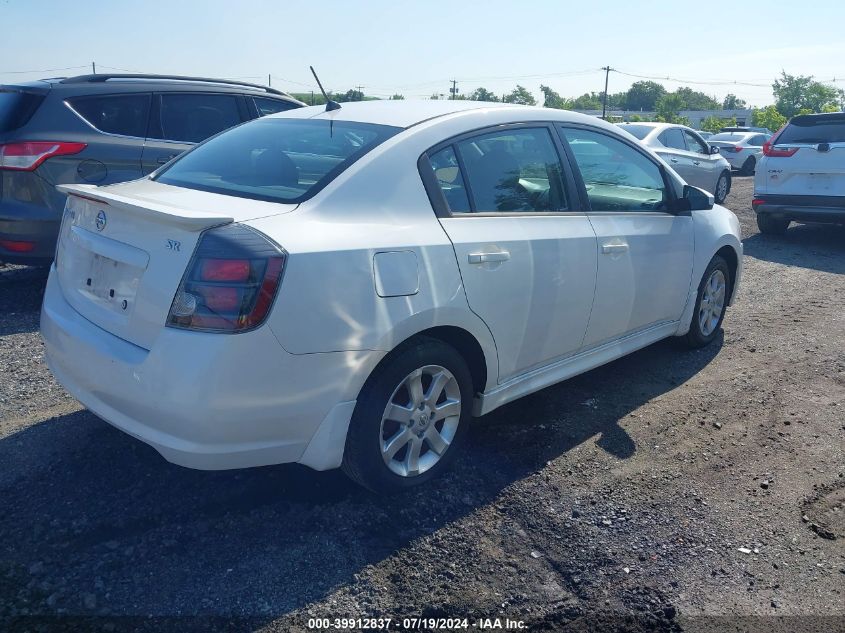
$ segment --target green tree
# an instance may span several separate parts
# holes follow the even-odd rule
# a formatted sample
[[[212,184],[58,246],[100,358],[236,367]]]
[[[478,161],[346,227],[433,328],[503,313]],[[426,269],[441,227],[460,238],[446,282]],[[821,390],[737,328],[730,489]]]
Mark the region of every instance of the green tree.
[[[738,109],[746,109],[746,101],[737,97],[735,94],[728,93],[722,103],[722,108],[727,110]]]
[[[680,109],[693,110],[714,110],[721,109],[721,104],[711,97],[702,92],[696,91],[686,87],[681,87],[676,90],[674,94],[678,95],[682,99],[684,106]]]
[[[474,101],[497,102],[499,101],[499,98],[492,92],[482,87],[479,87],[469,94],[469,99]]]
[[[629,89],[626,96],[625,107],[630,110],[640,110],[651,111],[655,110],[657,101],[659,98],[666,94],[666,90],[661,84],[651,81],[639,81],[633,83]]]
[[[543,106],[548,108],[563,109],[570,109],[568,106],[568,101],[555,91],[549,87],[541,84],[540,89],[544,96],[544,101]]]
[[[339,94],[335,96],[335,100],[340,103],[347,102],[360,101],[364,101],[364,96],[363,92],[353,89],[349,89],[345,94]]]
[[[840,89],[823,84],[813,80],[812,76],[793,76],[782,71],[780,78],[775,80],[773,84],[773,92],[778,112],[789,119],[799,113],[803,108],[812,112],[821,112],[824,108],[833,106],[840,107],[845,99],[845,93]]]
[[[531,93],[521,85],[517,85],[515,89],[509,94],[505,96],[505,102],[510,103],[526,105],[536,105],[536,101]]]
[[[701,130],[717,133],[724,127],[736,126],[736,117],[724,118],[726,117],[709,116],[702,121],[700,125]]]
[[[403,95],[399,94],[395,94],[390,97],[390,100],[404,100],[405,98]]]
[[[438,100],[443,96],[437,93],[433,93],[430,97],[429,99],[432,100]]]
[[[771,105],[761,109],[754,109],[752,112],[752,125],[756,127],[763,127],[773,131],[779,130],[786,123],[787,118],[780,113],[775,105]]]
[[[682,117],[679,116],[679,112],[686,105],[682,97],[676,93],[669,93],[662,96],[658,99],[655,105],[656,117],[658,121],[670,123],[679,123]]]
[[[571,108],[568,109],[581,110],[602,110],[602,105],[601,94],[593,92],[591,93],[586,93],[570,101]]]

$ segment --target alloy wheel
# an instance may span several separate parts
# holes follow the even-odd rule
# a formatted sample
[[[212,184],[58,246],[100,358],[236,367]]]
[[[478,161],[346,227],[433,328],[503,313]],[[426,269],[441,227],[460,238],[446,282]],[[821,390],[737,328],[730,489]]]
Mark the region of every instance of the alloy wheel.
[[[717,269],[713,271],[705,284],[701,299],[698,316],[701,333],[706,337],[713,333],[719,323],[724,307],[726,292],[726,279],[722,270]]]
[[[402,477],[413,477],[423,473],[437,464],[449,448],[457,432],[461,414],[461,394],[458,382],[450,371],[440,365],[427,365],[408,374],[394,390],[383,413],[380,428],[380,443],[382,458],[391,471]]]

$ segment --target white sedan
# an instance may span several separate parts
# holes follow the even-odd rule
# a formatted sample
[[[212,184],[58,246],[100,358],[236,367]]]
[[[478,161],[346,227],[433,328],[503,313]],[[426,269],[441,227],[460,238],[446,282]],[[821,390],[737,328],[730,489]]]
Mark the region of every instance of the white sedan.
[[[321,470],[342,466],[353,479],[376,491],[396,490],[429,481],[457,457],[471,418],[667,337],[679,337],[695,348],[713,342],[740,282],[742,254],[738,219],[704,192],[687,185],[660,158],[614,126],[593,118],[559,110],[459,101],[345,103],[340,109],[303,108],[249,122],[208,140],[145,179],[109,186],[62,185],[69,196],[43,306],[41,325],[49,364],[56,378],[93,413],[158,450],[168,461],[198,469],[223,469],[296,462]]]

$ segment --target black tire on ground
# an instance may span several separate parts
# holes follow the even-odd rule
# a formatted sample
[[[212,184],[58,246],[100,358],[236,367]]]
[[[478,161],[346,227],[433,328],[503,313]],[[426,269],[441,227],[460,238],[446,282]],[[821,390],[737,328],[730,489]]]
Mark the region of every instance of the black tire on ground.
[[[388,493],[404,490],[424,483],[436,477],[449,467],[459,453],[469,427],[474,393],[471,374],[464,359],[454,348],[436,338],[421,337],[394,350],[371,375],[359,395],[347,434],[342,469],[354,481],[376,493]],[[389,400],[404,379],[416,370],[429,365],[438,365],[446,369],[454,376],[460,391],[461,408],[457,429],[451,442],[436,464],[418,475],[402,476],[393,472],[387,465],[382,456],[382,418]]]
[[[753,156],[749,156],[743,164],[740,170],[739,169],[739,174],[743,176],[749,176],[753,174],[755,170],[756,160]]]
[[[731,185],[731,181],[730,172],[726,170],[722,172],[717,182],[714,194],[715,204],[722,204],[725,200],[730,191]],[[723,179],[726,181],[725,186],[725,192],[723,197],[719,198],[719,193]]]
[[[758,227],[763,234],[783,235],[788,229],[790,222],[788,218],[775,217],[768,214],[757,214],[756,220]]]
[[[699,348],[707,345],[713,341],[719,334],[727,308],[727,304],[732,286],[732,277],[730,269],[725,259],[716,254],[711,260],[701,278],[698,289],[695,306],[689,331],[682,340],[690,348]],[[702,331],[699,317],[702,307],[702,299],[706,285],[714,271],[721,270],[724,276],[726,285],[722,311],[716,325],[710,333],[706,334]]]

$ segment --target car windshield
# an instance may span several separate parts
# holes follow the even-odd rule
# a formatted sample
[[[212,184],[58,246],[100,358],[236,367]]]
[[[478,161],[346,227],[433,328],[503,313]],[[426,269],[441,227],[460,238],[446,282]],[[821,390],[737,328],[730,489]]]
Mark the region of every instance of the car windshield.
[[[274,202],[295,203],[311,197],[350,165],[379,144],[401,131],[398,127],[341,121],[274,118],[262,118],[221,133],[187,153],[154,177],[158,182],[186,188]]]
[[[777,138],[777,144],[794,143],[824,143],[845,142],[845,117],[829,118],[795,117]]]
[[[740,133],[720,133],[709,137],[708,141],[722,141],[733,142],[737,143],[746,140],[749,136],[748,134]]]
[[[640,140],[644,139],[648,134],[654,130],[653,126],[630,124],[626,124],[624,125],[620,125],[621,128]]]

